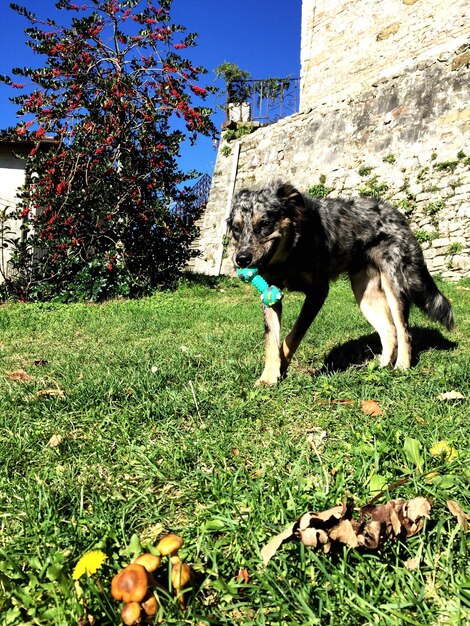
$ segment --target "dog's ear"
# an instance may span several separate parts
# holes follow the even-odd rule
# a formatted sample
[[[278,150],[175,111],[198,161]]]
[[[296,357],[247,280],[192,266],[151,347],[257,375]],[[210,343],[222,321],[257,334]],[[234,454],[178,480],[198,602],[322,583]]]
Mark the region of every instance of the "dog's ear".
[[[304,199],[302,195],[293,185],[286,183],[280,183],[276,190],[276,196],[283,206],[286,215],[295,221],[300,221],[302,218],[305,205]]]

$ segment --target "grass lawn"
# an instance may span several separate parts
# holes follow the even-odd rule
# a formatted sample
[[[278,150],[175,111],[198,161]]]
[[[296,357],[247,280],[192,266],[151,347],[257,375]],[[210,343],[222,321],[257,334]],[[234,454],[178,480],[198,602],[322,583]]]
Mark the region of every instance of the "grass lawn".
[[[443,332],[417,311],[412,312],[415,364],[409,372],[377,368],[378,339],[360,313],[346,282],[336,282],[327,302],[301,346],[287,378],[276,388],[253,389],[262,367],[263,327],[258,298],[250,286],[226,280],[219,284],[185,283],[174,293],[163,293],[138,301],[115,301],[100,305],[11,304],[0,306],[0,625],[118,625],[120,606],[109,594],[110,579],[140,551],[140,545],[155,545],[163,532],[174,531],[186,541],[181,554],[195,571],[194,591],[184,612],[170,596],[163,598],[159,619],[166,624],[346,625],[363,624],[470,624],[469,535],[461,530],[445,503],[454,500],[470,513],[469,397],[470,393],[470,289],[447,284],[442,288],[452,300],[458,327],[451,333]],[[304,512],[325,510],[351,496],[359,507],[371,500],[378,485],[390,484],[409,479],[379,500],[420,495],[434,499],[430,518],[422,532],[404,543],[387,543],[378,551],[362,552],[348,548],[326,555],[292,541],[282,546],[265,569],[260,564],[260,548]],[[71,575],[80,556],[97,548],[109,557],[94,576],[83,575],[75,585]],[[285,328],[292,324],[302,300],[296,294],[285,295]],[[384,414],[375,418],[361,412],[361,400],[378,400]],[[429,448],[444,440],[459,454],[432,456]],[[466,401],[441,401],[439,394],[454,390],[463,393]],[[30,380],[14,380],[8,375],[22,368]],[[317,434],[316,453],[307,438]]]

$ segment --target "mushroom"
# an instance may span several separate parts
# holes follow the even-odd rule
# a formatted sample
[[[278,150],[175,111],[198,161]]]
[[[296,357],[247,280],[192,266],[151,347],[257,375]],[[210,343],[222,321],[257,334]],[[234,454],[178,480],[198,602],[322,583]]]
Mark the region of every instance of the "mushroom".
[[[127,626],[132,626],[138,624],[140,624],[141,620],[142,610],[141,605],[137,602],[129,602],[131,603],[124,604],[121,611],[121,618],[123,623]]]
[[[141,604],[143,610],[148,617],[155,617],[158,607],[158,603],[157,599],[152,592]]]
[[[134,602],[140,603],[144,599],[147,594],[149,583],[148,573],[144,566],[136,563],[129,565],[113,578],[111,586],[111,592],[113,597],[117,600],[122,600],[126,604]]]
[[[157,549],[162,556],[175,555],[182,546],[184,541],[178,536],[174,534],[170,533],[163,537],[157,545]]]
[[[189,582],[191,578],[191,570],[189,566],[185,563],[180,560],[178,556],[175,556],[170,558],[171,564],[171,579],[172,585],[177,595],[179,595],[180,590],[182,590]],[[184,598],[182,593],[179,598],[181,608],[184,608]]]
[[[179,557],[171,557],[172,568],[171,575],[172,582],[172,586],[177,590],[178,590],[186,586],[190,580],[191,576],[191,570],[189,566],[185,563],[180,560]]]
[[[161,562],[161,558],[150,553],[145,553],[134,559],[133,563],[142,565],[149,573],[153,573],[159,567]]]

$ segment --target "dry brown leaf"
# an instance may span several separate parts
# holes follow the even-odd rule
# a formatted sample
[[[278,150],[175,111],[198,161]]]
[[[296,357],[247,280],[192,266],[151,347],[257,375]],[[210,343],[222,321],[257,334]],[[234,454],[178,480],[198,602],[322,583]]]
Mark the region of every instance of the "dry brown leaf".
[[[414,571],[419,568],[420,561],[420,557],[414,557],[416,558],[411,558],[407,560],[404,564],[406,569],[410,571]]]
[[[27,382],[31,381],[32,379],[30,375],[23,369],[18,369],[18,370],[11,372],[7,373],[6,375],[9,379],[18,381]]]
[[[463,400],[465,399],[465,396],[461,393],[457,391],[453,390],[452,391],[446,392],[439,394],[438,399],[442,401],[446,401]]]
[[[248,584],[249,580],[249,573],[247,569],[245,568],[240,568],[236,578],[237,581],[246,584]]]
[[[361,409],[364,414],[373,416],[374,417],[383,415],[383,411],[380,406],[378,401],[372,400],[362,400],[361,403]]]
[[[362,532],[358,534],[358,539],[359,545],[363,546],[369,549],[377,549],[380,543],[382,525],[379,521],[371,520],[364,525]]]
[[[450,512],[457,518],[458,524],[465,532],[469,529],[470,525],[469,526],[470,515],[466,514],[461,507],[456,501],[452,500],[448,500],[446,504]]]
[[[318,547],[322,547],[325,553],[330,551],[330,542],[328,534],[325,530],[312,527],[307,527],[307,528],[298,532],[299,538],[303,545],[314,548]]]
[[[57,397],[61,399],[65,399],[65,395],[63,391],[61,389],[57,388],[54,388],[50,389],[45,389],[38,391],[36,395],[39,397]]]
[[[355,402],[354,400],[346,399],[334,399],[333,401],[332,399],[332,404],[337,404],[349,406],[355,404]]]
[[[332,528],[329,534],[331,540],[338,541],[347,545],[353,548],[357,547],[359,544],[358,536],[350,520],[342,520],[339,524]]]
[[[261,553],[262,558],[264,565],[267,565],[278,549],[284,542],[288,541],[293,538],[294,534],[294,524],[293,524],[274,537],[262,548]]]
[[[295,538],[301,541],[305,546],[322,549],[325,553],[329,552],[333,545],[347,545],[353,548],[362,547],[373,550],[378,548],[388,539],[406,538],[412,536],[421,530],[424,524],[424,519],[429,516],[431,502],[422,497],[417,497],[409,501],[401,499],[393,500],[377,506],[372,503],[362,507],[359,512],[359,519],[353,519],[353,503],[335,506],[325,511],[317,513],[308,512],[298,518],[294,524],[272,539],[260,552],[266,565],[284,541],[289,541]]]
[[[316,518],[323,521],[330,521],[334,519],[340,520],[343,515],[347,509],[342,505],[337,505],[325,511],[318,513],[314,513],[308,514]]]
[[[61,445],[63,439],[62,435],[54,434],[50,439],[47,445],[52,448],[55,448]]]
[[[404,503],[403,509],[406,516],[411,520],[415,522],[424,517],[429,517],[430,510],[431,506],[429,501],[423,497],[417,497]]]

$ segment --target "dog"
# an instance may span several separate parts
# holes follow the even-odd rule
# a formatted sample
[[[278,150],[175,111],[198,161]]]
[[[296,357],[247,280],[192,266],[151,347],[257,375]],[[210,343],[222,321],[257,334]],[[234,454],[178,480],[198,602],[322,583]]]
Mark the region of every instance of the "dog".
[[[269,284],[305,293],[305,300],[297,320],[285,339],[281,344],[282,301],[269,308],[263,305],[265,328],[265,365],[257,385],[274,385],[284,376],[296,350],[328,295],[330,281],[343,274],[348,274],[355,297],[364,316],[378,333],[382,346],[380,366],[392,365],[401,370],[411,366],[411,339],[408,320],[411,303],[417,305],[432,319],[450,330],[454,324],[452,308],[446,297],[439,291],[426,266],[422,251],[404,216],[395,208],[382,200],[370,198],[331,198],[315,199],[301,193],[291,184],[279,182],[265,188],[242,189],[234,195],[227,224],[234,243],[234,265],[238,268],[255,267]]]

